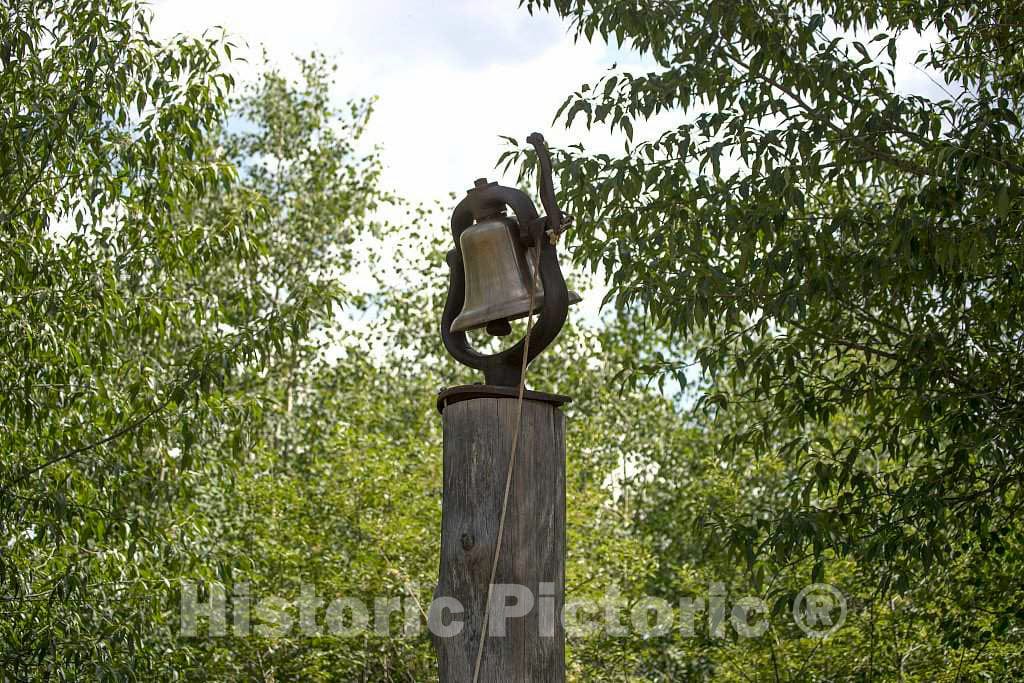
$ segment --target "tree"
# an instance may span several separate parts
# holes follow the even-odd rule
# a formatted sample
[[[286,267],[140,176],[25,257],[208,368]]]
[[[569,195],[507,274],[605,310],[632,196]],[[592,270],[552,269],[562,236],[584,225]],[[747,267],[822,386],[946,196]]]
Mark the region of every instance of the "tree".
[[[392,376],[367,361],[363,333],[345,333],[336,308],[311,307],[307,335],[277,347],[265,366],[236,374],[226,388],[254,406],[239,427],[241,448],[209,429],[194,446],[212,461],[231,456],[223,469],[206,472],[189,499],[179,501],[178,516],[193,519],[200,529],[203,554],[184,578],[203,586],[248,584],[254,605],[273,595],[289,601],[292,614],[304,586],[313,587],[319,598],[360,597],[372,609],[374,596],[412,597],[430,603],[420,565],[431,547],[420,532],[433,516],[431,501],[413,490],[436,472],[426,447],[416,447],[414,464],[408,461],[409,443],[419,440],[426,410],[415,410],[415,395],[406,376]],[[355,151],[372,109],[368,100],[353,101],[339,108],[332,102],[333,68],[321,55],[298,60],[302,77],[292,82],[271,65],[234,100],[234,115],[222,138],[227,156],[241,171],[239,184],[205,200],[209,210],[251,193],[264,199],[265,219],[252,227],[263,245],[262,259],[254,263],[227,261],[208,267],[205,288],[237,297],[232,309],[237,314],[286,304],[296,297],[338,301],[349,317],[368,305],[365,295],[346,291],[337,282],[354,267],[380,258],[377,251],[353,250],[383,229],[370,214],[377,205],[395,201],[376,186],[380,166],[375,151],[365,156]],[[364,634],[349,639],[329,633],[322,605],[315,617],[321,635],[314,637],[296,627],[268,636],[255,615],[252,633],[207,638],[204,623],[197,639],[173,632],[148,634],[155,646],[170,653],[161,663],[166,671],[197,679],[272,678],[330,679],[429,671],[423,639],[407,641]],[[161,594],[169,613],[178,614],[182,593],[176,588]],[[390,474],[397,469],[410,475],[397,481]]]
[[[2,288],[0,359],[0,527],[0,598],[2,604],[0,669],[10,676],[65,679],[124,677],[159,670],[165,653],[150,646],[149,635],[178,622],[162,592],[203,557],[203,533],[180,508],[204,478],[227,467],[244,447],[249,417],[259,410],[261,395],[238,392],[237,377],[279,373],[277,360],[303,344],[337,299],[337,288],[319,278],[290,288],[286,296],[266,297],[263,280],[245,277],[276,264],[265,226],[273,219],[263,188],[239,187],[236,166],[219,144],[229,107],[230,76],[221,69],[232,44],[218,37],[178,37],[164,44],[149,36],[148,11],[136,1],[7,2],[0,11],[0,117]],[[354,165],[352,177],[327,164],[362,191],[375,176]],[[224,448],[198,459],[196,445],[215,436]],[[336,214],[358,211],[359,202],[328,208]],[[323,187],[317,198],[333,199]]]
[[[571,20],[578,38],[598,36],[636,50],[653,65],[647,74],[617,69],[567,98],[556,118],[609,127],[627,140],[623,155],[589,154],[579,145],[563,150],[558,161],[562,189],[575,216],[578,260],[605,269],[618,310],[640,310],[652,326],[700,342],[695,352],[676,354],[667,346],[664,361],[641,369],[686,381],[686,364],[697,361],[705,375],[699,408],[715,416],[723,457],[782,463],[788,473],[780,491],[787,501],[754,515],[728,515],[711,522],[742,556],[760,560],[812,557],[808,573],[821,578],[831,558],[850,558],[880,594],[912,596],[929,580],[954,601],[968,594],[993,615],[981,640],[1018,639],[1012,626],[1020,596],[1010,577],[1020,572],[1021,449],[1024,418],[1022,215],[1024,76],[1022,15],[1016,4],[802,2],[526,0],[527,10],[552,10]],[[900,91],[896,67],[910,62],[927,71],[937,84],[925,94]],[[944,621],[944,647],[961,647],[967,606]],[[970,573],[989,577],[980,593]]]

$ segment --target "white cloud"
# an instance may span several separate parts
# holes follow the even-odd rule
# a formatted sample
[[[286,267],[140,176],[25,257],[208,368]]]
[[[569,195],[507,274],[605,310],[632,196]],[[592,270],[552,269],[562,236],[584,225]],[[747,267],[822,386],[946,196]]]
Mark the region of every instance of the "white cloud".
[[[549,15],[529,15],[513,0],[494,2],[467,1],[383,0],[375,2],[331,2],[323,0],[294,0],[288,3],[193,0],[165,0],[154,5],[154,26],[159,34],[198,33],[217,24],[249,44],[247,56],[254,63],[263,44],[274,62],[285,65],[292,54],[305,54],[315,49],[337,58],[340,68],[336,95],[339,101],[352,97],[373,96],[379,97],[368,136],[383,147],[386,186],[413,201],[447,201],[448,193],[462,194],[478,176],[495,176],[494,164],[506,144],[497,137],[503,133],[521,139],[538,129],[554,143],[569,142],[565,131],[548,130],[553,114],[567,94],[604,73],[610,51],[603,44],[573,44],[566,22]],[[251,66],[238,65],[239,77],[251,76]]]
[[[235,64],[238,79],[252,78],[264,47],[275,64],[288,69],[291,56],[317,50],[337,59],[339,70],[335,96],[339,104],[350,97],[378,97],[368,134],[370,144],[381,144],[384,166],[383,185],[408,200],[453,207],[449,194],[460,196],[482,175],[511,185],[515,177],[500,178],[493,165],[507,144],[497,136],[508,135],[522,139],[537,129],[556,145],[582,140],[606,148],[613,138],[603,131],[588,134],[575,126],[571,137],[559,126],[551,130],[552,116],[567,95],[605,72],[610,61],[629,57],[598,42],[574,44],[566,22],[550,15],[528,15],[515,0],[486,1],[472,0],[393,0],[334,2],[323,0],[293,0],[285,4],[236,0],[163,0],[154,4],[154,30],[163,38],[178,33],[198,34],[216,25],[249,46],[241,52],[249,64]],[[343,280],[353,290],[372,281],[366,269],[381,266],[364,262]],[[604,289],[588,293],[580,312],[587,320],[595,320]],[[381,218],[396,219],[399,209]]]
[[[275,63],[287,68],[290,56],[316,49],[337,59],[340,67],[336,96],[339,102],[352,97],[375,96],[379,98],[369,134],[370,141],[382,144],[386,187],[411,200],[448,203],[448,193],[462,194],[478,176],[495,177],[494,163],[506,147],[499,134],[523,138],[533,130],[542,131],[553,145],[581,141],[604,152],[619,149],[622,140],[603,131],[549,129],[554,112],[566,96],[583,83],[598,79],[611,61],[628,62],[638,70],[649,68],[633,54],[598,42],[574,44],[567,22],[548,14],[529,15],[515,0],[291,0],[287,3],[247,0],[160,0],[154,4],[154,27],[158,34],[199,33],[217,24],[249,44],[250,65],[237,64],[239,77],[251,76],[262,45]],[[941,88],[912,63],[917,51],[934,42],[936,36],[908,33],[901,38],[896,80],[900,91],[941,98]],[[682,119],[677,111],[637,127],[638,137],[653,133]]]

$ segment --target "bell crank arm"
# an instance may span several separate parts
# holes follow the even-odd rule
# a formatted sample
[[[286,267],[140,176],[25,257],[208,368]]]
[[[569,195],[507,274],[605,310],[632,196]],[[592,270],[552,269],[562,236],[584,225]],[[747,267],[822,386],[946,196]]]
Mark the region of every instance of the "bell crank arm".
[[[526,228],[529,232],[529,242],[531,246],[540,243],[543,235],[547,235],[549,241],[553,244],[571,221],[571,217],[563,215],[558,205],[553,186],[551,157],[544,138],[542,134],[535,132],[527,136],[527,142],[531,144],[535,149],[538,161],[538,168],[539,190],[541,203],[546,215],[535,220]]]

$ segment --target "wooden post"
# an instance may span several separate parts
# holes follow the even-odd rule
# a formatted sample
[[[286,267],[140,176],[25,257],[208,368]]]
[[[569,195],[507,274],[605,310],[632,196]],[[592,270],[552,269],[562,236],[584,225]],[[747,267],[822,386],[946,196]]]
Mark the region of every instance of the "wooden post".
[[[493,584],[523,586],[532,594],[532,609],[524,616],[504,619],[506,635],[495,634],[493,615],[483,650],[479,681],[485,683],[535,681],[564,682],[564,633],[561,619],[564,599],[565,535],[565,462],[564,417],[558,406],[568,398],[528,391],[522,407],[522,418],[501,550]],[[432,637],[438,654],[440,683],[471,683],[479,645],[515,423],[517,402],[506,388],[474,386],[451,389],[438,400],[443,414],[444,456],[440,573],[435,598],[455,598],[464,611],[460,614],[445,612],[443,622],[462,621],[463,627],[454,635]],[[525,607],[516,603],[516,597],[495,587],[491,603],[499,621]],[[494,388],[501,397],[487,394]],[[510,608],[503,613],[502,601]]]

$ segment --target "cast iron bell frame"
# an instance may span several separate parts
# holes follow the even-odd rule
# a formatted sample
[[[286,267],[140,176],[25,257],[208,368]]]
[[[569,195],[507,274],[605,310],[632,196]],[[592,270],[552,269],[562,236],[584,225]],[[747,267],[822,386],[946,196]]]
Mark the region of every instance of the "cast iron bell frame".
[[[495,354],[483,354],[473,349],[466,332],[451,332],[451,325],[463,308],[465,297],[465,275],[461,241],[461,234],[481,217],[500,215],[507,207],[511,209],[519,229],[519,238],[523,246],[540,248],[539,279],[544,291],[544,303],[530,333],[527,364],[548,347],[560,331],[567,317],[569,301],[567,286],[558,262],[555,239],[568,222],[558,207],[554,192],[550,157],[542,135],[534,132],[526,139],[536,150],[539,165],[540,199],[547,216],[540,217],[531,199],[522,191],[481,180],[456,207],[451,220],[451,229],[455,248],[448,252],[446,259],[450,270],[449,288],[441,322],[441,337],[448,352],[460,363],[483,371],[487,385],[519,386],[527,336],[509,348]]]

